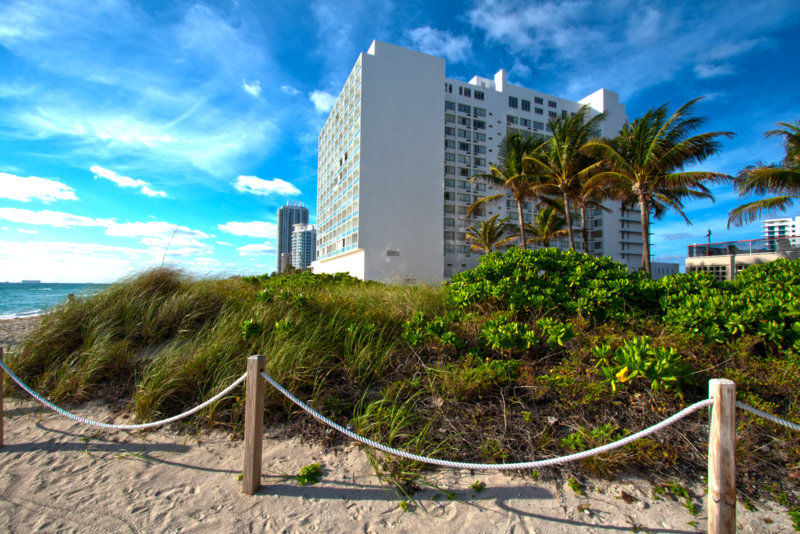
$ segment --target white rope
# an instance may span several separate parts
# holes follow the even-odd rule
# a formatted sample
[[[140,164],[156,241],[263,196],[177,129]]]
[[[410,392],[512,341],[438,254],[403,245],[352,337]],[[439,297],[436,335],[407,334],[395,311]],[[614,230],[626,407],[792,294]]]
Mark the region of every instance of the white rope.
[[[140,424],[117,425],[99,422],[84,418],[63,409],[52,403],[37,393],[12,372],[2,360],[0,360],[0,367],[23,389],[35,399],[52,410],[66,417],[85,424],[105,429],[124,430],[139,430],[161,426],[178,420],[193,414],[201,410],[222,398],[245,380],[247,373],[245,373],[237,379],[229,386],[218,394],[199,405],[187,411],[175,416],[162,420],[148,423]]]
[[[787,421],[770,414],[738,401],[737,400],[736,405],[739,408],[752,413],[760,417],[768,420],[779,425],[781,425],[796,431],[800,431],[800,425]]]
[[[488,470],[499,470],[532,469],[556,465],[578,460],[606,452],[615,449],[659,431],[675,423],[685,417],[714,403],[714,399],[706,399],[693,404],[677,413],[651,427],[611,443],[592,449],[561,457],[535,461],[504,464],[483,464],[451,461],[431,458],[410,453],[384,445],[359,435],[330,420],[300,400],[262,371],[260,375],[275,388],[295,404],[321,422],[326,424],[354,440],[387,453],[400,457],[429,464],[461,469]]]

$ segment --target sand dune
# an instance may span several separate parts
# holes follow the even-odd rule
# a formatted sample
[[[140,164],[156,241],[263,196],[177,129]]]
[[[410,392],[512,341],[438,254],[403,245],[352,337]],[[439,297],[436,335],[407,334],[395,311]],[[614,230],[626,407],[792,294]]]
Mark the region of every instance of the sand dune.
[[[705,527],[705,510],[702,484],[692,488],[701,513],[693,518],[677,500],[653,501],[649,484],[635,477],[615,482],[591,481],[584,496],[578,495],[563,482],[531,480],[516,476],[447,471],[434,472],[430,479],[457,497],[451,500],[442,492],[429,489],[416,493],[409,513],[400,509],[398,496],[379,484],[363,451],[349,444],[328,448],[285,437],[281,429],[269,429],[265,432],[263,486],[256,496],[242,495],[238,478],[242,461],[242,444],[221,431],[203,432],[197,437],[165,430],[143,434],[98,431],[39,408],[32,400],[6,399],[5,445],[0,451],[0,530],[11,532],[99,532],[108,533],[163,532],[388,532],[629,532],[635,527],[654,533],[694,532]],[[791,523],[785,511],[771,504],[752,513],[739,506],[739,532],[791,532]],[[321,483],[301,488],[292,477],[304,465],[320,461],[325,474]],[[76,409],[82,416],[120,423],[128,419],[114,416],[101,404],[89,403]],[[477,495],[468,486],[480,479],[487,487]],[[620,498],[622,491],[637,499],[629,503]]]

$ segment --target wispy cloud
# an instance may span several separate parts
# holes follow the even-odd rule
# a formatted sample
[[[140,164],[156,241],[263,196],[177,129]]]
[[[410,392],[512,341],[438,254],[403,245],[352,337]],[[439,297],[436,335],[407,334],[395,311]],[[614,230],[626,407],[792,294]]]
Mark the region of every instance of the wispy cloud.
[[[268,254],[273,254],[277,251],[273,246],[266,244],[251,244],[236,248],[241,256],[256,256]]]
[[[455,36],[446,31],[436,29],[429,26],[424,26],[412,29],[407,32],[407,37],[410,41],[411,47],[425,53],[445,58],[449,61],[455,63],[463,62],[469,59],[471,52],[471,41],[469,37],[465,36]]]
[[[694,66],[694,72],[698,78],[712,78],[726,75],[733,74],[733,67],[728,64],[715,65],[711,64],[704,63]]]
[[[239,236],[262,238],[275,238],[277,234],[277,225],[273,223],[264,221],[240,222],[233,221],[218,225],[219,229],[231,234]]]
[[[323,113],[329,113],[336,101],[336,96],[324,91],[316,90],[310,93],[309,98],[318,112]]]
[[[291,85],[282,85],[281,84],[280,89],[282,92],[291,96],[295,96],[299,94],[300,92],[298,89]]]
[[[92,165],[89,170],[95,175],[95,178],[103,178],[109,180],[122,187],[139,189],[142,194],[152,197],[168,197],[167,193],[163,191],[158,191],[151,188],[149,183],[143,180],[120,175],[113,171],[96,165]]]
[[[24,177],[4,172],[0,172],[0,198],[4,198],[26,202],[33,200],[39,200],[47,203],[58,200],[78,200],[72,188],[61,182],[55,180],[33,176]]]
[[[256,98],[259,98],[261,94],[261,86],[259,81],[257,80],[248,83],[246,80],[242,80],[242,86],[245,92]]]
[[[240,192],[253,194],[261,196],[283,195],[288,196],[298,195],[302,192],[298,188],[289,182],[278,178],[270,180],[262,179],[256,176],[251,176],[239,175],[234,185],[235,189]]]

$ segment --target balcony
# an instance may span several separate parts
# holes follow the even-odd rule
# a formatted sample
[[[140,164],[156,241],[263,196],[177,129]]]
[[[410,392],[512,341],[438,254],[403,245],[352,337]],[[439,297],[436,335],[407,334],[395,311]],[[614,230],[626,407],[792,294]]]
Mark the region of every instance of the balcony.
[[[790,238],[782,237],[773,238],[733,241],[705,244],[694,244],[688,246],[688,257],[698,257],[744,255],[785,253],[800,252],[800,237],[794,237]]]

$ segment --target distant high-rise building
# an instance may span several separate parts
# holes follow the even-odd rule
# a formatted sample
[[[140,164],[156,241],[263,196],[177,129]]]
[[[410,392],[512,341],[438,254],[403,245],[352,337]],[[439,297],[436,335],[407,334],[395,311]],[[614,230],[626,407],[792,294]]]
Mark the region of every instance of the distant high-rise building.
[[[279,263],[278,268],[278,272],[281,273],[286,271],[288,267],[292,266],[292,259],[290,253],[281,253],[278,259]]]
[[[792,246],[796,246],[800,245],[800,229],[800,216],[793,218],[788,218],[767,219],[762,221],[763,238],[776,242],[780,238],[793,238],[788,241]]]
[[[293,267],[299,270],[306,270],[316,257],[316,228],[312,225],[305,224],[304,223],[293,225],[291,263]]]
[[[291,254],[292,229],[295,224],[308,224],[309,220],[309,209],[300,203],[295,203],[289,202],[285,206],[281,206],[278,210],[277,217],[278,234],[277,241],[277,264],[278,272],[284,271],[281,266],[281,258],[282,254]]]

